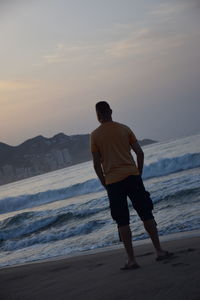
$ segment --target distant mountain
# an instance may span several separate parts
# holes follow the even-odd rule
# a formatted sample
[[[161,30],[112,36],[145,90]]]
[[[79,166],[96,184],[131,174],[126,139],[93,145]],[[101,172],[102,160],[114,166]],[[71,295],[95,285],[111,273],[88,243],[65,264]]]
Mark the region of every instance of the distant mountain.
[[[18,180],[52,171],[72,165],[90,160],[91,160],[91,156],[89,144],[89,134],[68,136],[63,133],[59,133],[51,138],[46,138],[40,135],[27,140],[18,146],[11,146],[0,142],[0,185]],[[148,144],[155,143],[155,141],[147,139],[145,139],[138,142],[143,146]]]

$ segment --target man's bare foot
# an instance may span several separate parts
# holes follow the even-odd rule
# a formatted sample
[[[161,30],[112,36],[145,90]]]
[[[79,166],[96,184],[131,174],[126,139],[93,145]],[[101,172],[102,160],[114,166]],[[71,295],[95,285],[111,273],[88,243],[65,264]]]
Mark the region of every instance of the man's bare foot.
[[[127,270],[136,269],[140,268],[140,267],[136,261],[137,260],[127,260],[127,261],[123,267],[122,266],[121,270]]]
[[[159,250],[161,251],[157,251],[157,256],[156,261],[160,261],[168,258],[174,255],[173,254],[172,252],[169,252],[165,250]]]

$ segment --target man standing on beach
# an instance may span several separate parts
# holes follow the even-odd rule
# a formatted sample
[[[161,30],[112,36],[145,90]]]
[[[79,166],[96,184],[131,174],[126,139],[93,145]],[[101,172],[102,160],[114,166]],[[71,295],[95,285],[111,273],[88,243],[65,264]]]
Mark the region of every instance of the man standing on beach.
[[[129,224],[130,219],[127,201],[127,195],[130,199],[133,206],[143,223],[145,228],[151,239],[157,254],[157,260],[161,260],[169,256],[169,252],[165,251],[161,248],[156,225],[152,212],[153,206],[149,193],[145,190],[141,176],[143,168],[144,156],[143,152],[134,134],[128,126],[112,121],[112,111],[108,103],[104,101],[101,101],[96,104],[96,112],[98,120],[101,125],[91,133],[91,150],[93,157],[94,168],[97,175],[107,192],[109,200],[112,219],[116,221],[120,237],[124,245],[128,258],[128,259],[125,265],[122,269],[135,269],[139,267],[136,261],[132,244],[132,236]],[[137,159],[137,165],[135,162],[131,153],[131,149],[135,152]]]

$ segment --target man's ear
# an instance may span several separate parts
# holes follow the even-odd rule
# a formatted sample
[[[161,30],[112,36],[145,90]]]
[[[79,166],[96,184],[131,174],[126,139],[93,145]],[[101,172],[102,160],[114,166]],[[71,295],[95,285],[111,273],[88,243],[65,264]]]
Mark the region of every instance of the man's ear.
[[[101,116],[99,112],[97,112],[97,118],[100,123],[101,123]]]

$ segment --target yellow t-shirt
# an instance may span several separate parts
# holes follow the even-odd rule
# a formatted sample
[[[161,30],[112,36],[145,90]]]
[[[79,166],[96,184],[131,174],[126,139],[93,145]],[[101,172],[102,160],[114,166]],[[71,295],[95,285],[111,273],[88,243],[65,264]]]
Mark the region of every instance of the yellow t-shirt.
[[[120,181],[124,179],[130,175],[139,175],[139,172],[131,153],[131,147],[137,140],[134,134],[128,126],[115,122],[111,121],[102,124],[95,130],[91,134],[91,152],[99,152],[101,157],[101,161],[105,177],[106,184],[114,183]]]

